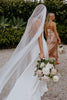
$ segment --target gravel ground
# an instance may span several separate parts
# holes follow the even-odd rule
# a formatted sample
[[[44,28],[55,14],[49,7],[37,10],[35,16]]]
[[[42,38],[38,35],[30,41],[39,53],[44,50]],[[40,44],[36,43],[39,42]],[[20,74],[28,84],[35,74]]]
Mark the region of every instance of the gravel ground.
[[[50,83],[52,82],[48,83],[49,92],[48,90],[47,94],[46,92],[42,98],[42,100],[67,100],[67,74],[66,76],[67,72],[67,53],[66,49],[67,51],[67,46],[65,45],[64,44],[64,48],[66,52],[65,54],[59,55],[59,60],[60,64],[56,66],[58,69],[61,75],[60,81],[58,83],[54,84]],[[5,50],[0,50],[0,68],[6,63],[11,56],[14,50],[15,49],[7,49]],[[1,97],[0,95],[0,100],[2,100]]]

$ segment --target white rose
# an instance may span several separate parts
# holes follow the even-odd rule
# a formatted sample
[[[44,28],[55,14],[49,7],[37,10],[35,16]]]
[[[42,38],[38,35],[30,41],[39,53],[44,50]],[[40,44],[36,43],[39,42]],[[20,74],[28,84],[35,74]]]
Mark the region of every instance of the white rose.
[[[45,64],[43,62],[40,64],[40,68],[43,68]]]
[[[59,48],[59,53],[61,54],[63,51],[63,47],[61,48]]]
[[[44,73],[40,70],[38,70],[37,73],[38,76],[42,76],[43,74]]]
[[[54,75],[58,72],[57,71],[56,69],[52,69],[51,72],[52,75]]]
[[[49,68],[50,69],[54,68],[53,64],[51,64],[48,62],[46,66],[46,68]]]
[[[49,77],[45,76],[43,76],[42,79],[44,81],[49,81]]]
[[[53,80],[54,82],[58,82],[59,81],[59,77],[55,75],[54,77],[53,75]]]
[[[48,75],[49,75],[50,71],[49,68],[44,68],[42,69],[43,73],[43,74]]]
[[[63,52],[63,47],[61,49]]]
[[[43,58],[44,60],[46,59],[44,58]]]
[[[62,50],[60,48],[59,53],[62,54]]]
[[[38,69],[35,67],[34,70],[35,71]]]

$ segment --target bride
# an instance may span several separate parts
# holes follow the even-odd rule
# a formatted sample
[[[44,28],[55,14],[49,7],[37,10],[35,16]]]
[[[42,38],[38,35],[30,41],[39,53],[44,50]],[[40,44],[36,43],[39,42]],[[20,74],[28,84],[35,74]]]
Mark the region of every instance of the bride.
[[[41,100],[41,95],[42,97],[44,93],[48,91],[47,84],[45,81],[42,81],[38,80],[37,76],[34,76],[34,72],[36,64],[38,59],[44,58],[46,59],[50,58],[48,56],[48,51],[46,42],[43,35],[43,31],[46,15],[46,7],[43,5],[41,4],[37,6],[33,12],[31,16],[28,20],[27,26],[24,34],[16,49],[15,50],[12,55],[8,62],[1,68],[3,69],[0,69],[0,97],[3,95],[3,98],[1,98],[0,99],[1,100],[31,100]],[[7,95],[4,95],[5,94]]]

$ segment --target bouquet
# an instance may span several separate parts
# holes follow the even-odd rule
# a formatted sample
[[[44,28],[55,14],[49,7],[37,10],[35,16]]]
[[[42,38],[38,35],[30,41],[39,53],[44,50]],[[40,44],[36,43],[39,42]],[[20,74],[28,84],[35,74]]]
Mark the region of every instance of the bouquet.
[[[54,82],[58,82],[60,77],[60,74],[59,74],[57,69],[55,67],[55,60],[53,59],[45,60],[47,59],[40,59],[42,60],[38,60],[37,63],[36,68],[34,72],[35,77],[37,75],[39,79],[40,80],[44,81],[48,81],[52,80]]]
[[[64,50],[63,46],[61,44],[58,49],[59,53],[62,54]]]

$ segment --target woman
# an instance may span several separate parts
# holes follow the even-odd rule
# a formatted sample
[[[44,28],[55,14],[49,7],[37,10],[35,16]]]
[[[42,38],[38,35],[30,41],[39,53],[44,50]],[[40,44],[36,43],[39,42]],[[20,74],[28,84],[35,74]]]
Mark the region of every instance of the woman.
[[[54,63],[59,64],[58,59],[58,42],[60,46],[61,42],[61,41],[56,28],[56,23],[52,21],[55,20],[55,14],[53,13],[49,13],[46,20],[45,27],[45,34],[47,39],[47,43],[48,47],[49,57],[52,57],[56,59],[56,62]]]
[[[43,30],[46,14],[46,7],[43,5],[41,4],[37,6],[29,19],[27,25],[25,32],[22,38],[21,39],[21,40],[13,54],[9,61],[4,66],[0,71],[0,89],[1,95],[6,92],[6,96],[2,96],[6,99],[5,100],[41,100],[41,96],[43,96],[44,92],[47,92],[48,91],[46,82],[45,82],[38,80],[37,76],[34,76],[34,71],[37,61],[39,58],[40,56],[40,59],[45,57],[45,59],[48,59],[48,51],[46,41],[44,39],[43,34]],[[4,98],[0,99],[0,100],[4,100],[3,99]]]

